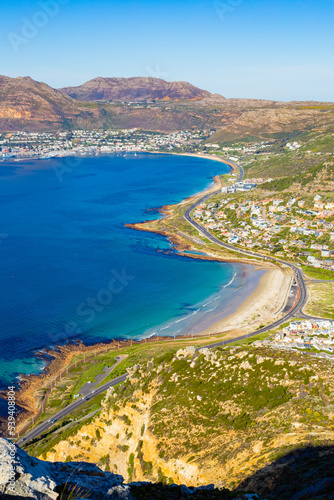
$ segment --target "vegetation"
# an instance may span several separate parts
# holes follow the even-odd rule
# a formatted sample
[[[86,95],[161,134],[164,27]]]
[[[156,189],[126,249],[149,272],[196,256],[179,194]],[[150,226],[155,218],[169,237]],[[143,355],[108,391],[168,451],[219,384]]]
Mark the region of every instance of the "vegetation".
[[[334,282],[330,282],[328,283],[324,283],[312,284],[310,287],[311,292],[311,296],[306,308],[306,312],[310,315],[318,317],[328,318],[334,320]]]
[[[154,394],[151,410],[150,430],[158,441],[159,457],[166,461],[180,458],[200,464],[210,459],[217,463],[227,463],[253,443],[261,441],[264,450],[256,458],[258,463],[273,456],[272,443],[281,436],[294,434],[299,444],[310,443],[319,444],[325,437],[324,431],[330,433],[334,431],[333,411],[334,403],[331,395],[334,389],[334,378],[329,361],[309,359],[298,353],[277,352],[262,348],[257,350],[251,346],[237,346],[196,353],[181,351],[171,360],[170,355],[164,354],[144,365],[135,367],[128,381],[116,389],[108,404],[111,409],[113,401],[135,401],[140,391]],[[145,462],[143,453],[146,432],[138,445],[137,452],[144,475],[159,474],[152,464]],[[282,455],[294,447],[292,442],[292,448],[286,448],[282,445]],[[223,436],[232,436],[227,442]]]

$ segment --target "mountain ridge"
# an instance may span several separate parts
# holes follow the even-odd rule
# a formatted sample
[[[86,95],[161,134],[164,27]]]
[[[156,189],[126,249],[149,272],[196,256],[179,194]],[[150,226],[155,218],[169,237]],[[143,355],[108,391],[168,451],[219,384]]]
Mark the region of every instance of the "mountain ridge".
[[[272,134],[284,134],[332,125],[334,107],[333,103],[301,102],[284,103],[257,99],[227,99],[217,94],[212,94],[185,82],[167,82],[149,77],[135,77],[131,79],[120,79],[126,83],[125,87],[120,86],[118,78],[114,95],[122,96],[123,101],[90,100],[95,96],[105,97],[105,79],[98,78],[76,88],[85,88],[86,101],[75,99],[61,90],[55,89],[42,82],[38,82],[29,77],[12,78],[0,75],[0,132],[23,131],[31,132],[42,131],[84,129],[114,129],[137,128],[144,130],[166,132],[196,129],[215,129],[217,134],[211,137],[213,142],[234,140],[238,137],[251,137],[270,138]],[[125,103],[124,98],[132,100]],[[115,79],[106,79],[110,80],[115,84]],[[70,90],[76,87],[65,87]],[[149,90],[148,83],[152,86]]]
[[[124,101],[163,100],[190,100],[201,99],[213,95],[209,92],[198,88],[185,81],[178,81],[168,82],[160,78],[146,77],[133,77],[127,78],[119,77],[97,77],[79,86],[71,87],[66,87],[57,89],[75,99],[87,101],[97,101],[101,100]]]

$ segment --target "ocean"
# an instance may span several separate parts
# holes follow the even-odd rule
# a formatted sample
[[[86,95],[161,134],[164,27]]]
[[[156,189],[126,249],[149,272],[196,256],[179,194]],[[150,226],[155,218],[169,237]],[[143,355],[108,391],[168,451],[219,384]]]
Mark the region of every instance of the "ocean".
[[[0,163],[1,201],[0,238],[0,266],[2,289],[0,309],[0,388],[14,383],[19,374],[38,373],[46,363],[34,354],[44,348],[77,339],[90,343],[116,338],[141,338],[155,334],[176,335],[200,331],[202,327],[212,322],[243,284],[245,265],[203,261],[178,255],[164,236],[126,228],[125,224],[161,217],[156,208],[177,202],[211,185],[213,176],[229,172],[230,167],[220,162],[195,157],[145,154],[121,156],[70,157],[45,160],[9,161]]]

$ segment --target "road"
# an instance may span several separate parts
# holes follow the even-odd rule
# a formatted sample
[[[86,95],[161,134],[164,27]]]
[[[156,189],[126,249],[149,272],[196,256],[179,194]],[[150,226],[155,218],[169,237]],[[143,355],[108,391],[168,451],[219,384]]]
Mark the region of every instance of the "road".
[[[68,415],[91,399],[102,393],[111,387],[126,380],[128,374],[126,373],[106,383],[95,389],[92,389],[90,393],[83,397],[78,398],[72,403],[52,416],[50,420],[43,422],[30,431],[26,433],[24,437],[18,439],[16,444],[20,446],[24,443],[38,437],[54,425],[55,422],[58,421]],[[119,359],[113,366],[114,369],[120,362]]]
[[[302,270],[298,266],[281,260],[271,256],[264,256],[261,254],[254,252],[240,249],[230,244],[223,242],[210,233],[208,230],[196,222],[190,215],[193,210],[199,205],[206,201],[215,194],[220,191],[220,187],[214,191],[202,197],[189,207],[184,214],[184,218],[201,234],[212,242],[224,248],[252,257],[259,258],[263,260],[267,260],[290,267],[294,271],[296,283],[298,288],[296,301],[290,310],[286,311],[285,315],[270,325],[250,334],[245,337],[256,335],[277,327],[283,323],[294,317],[302,317],[303,313],[302,310],[306,303],[307,299],[307,293]],[[235,167],[239,168],[239,175],[238,182],[243,181],[244,171],[240,165],[234,164]]]

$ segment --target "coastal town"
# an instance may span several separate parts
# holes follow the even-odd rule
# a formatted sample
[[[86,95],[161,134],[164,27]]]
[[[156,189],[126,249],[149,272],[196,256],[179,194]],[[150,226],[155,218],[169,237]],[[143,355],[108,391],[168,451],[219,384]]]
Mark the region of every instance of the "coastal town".
[[[42,159],[69,155],[82,155],[116,153],[155,152],[201,152],[220,155],[234,161],[238,161],[242,158],[255,156],[258,158],[274,156],[278,153],[272,149],[276,141],[269,141],[251,142],[246,144],[237,142],[226,145],[208,142],[211,135],[215,133],[215,129],[184,130],[170,133],[147,131],[136,128],[131,129],[87,130],[59,131],[55,132],[31,132],[17,131],[0,134],[0,159],[18,158],[38,158]],[[302,145],[295,142],[292,144],[286,143],[285,150],[296,150]]]
[[[263,179],[248,178],[243,182],[235,182],[236,175],[232,174],[229,179],[233,184],[222,188],[222,194],[213,201],[198,206],[193,213],[194,219],[206,228],[214,233],[218,238],[235,246],[259,251],[265,254],[273,253],[279,257],[298,262],[301,265],[305,265],[332,271],[334,270],[334,201],[332,191],[325,195],[307,195],[280,193],[280,197],[272,196],[267,196],[265,192],[256,189],[256,194],[252,194],[254,189],[263,183]]]
[[[207,130],[183,131],[167,134],[145,131],[134,128],[133,129],[113,130],[102,131],[76,130],[69,132],[18,132],[3,134],[0,138],[0,155],[3,159],[14,158],[42,158],[61,157],[69,155],[79,155],[141,152],[178,150],[190,146],[195,146],[208,138],[213,131]]]
[[[334,271],[334,199],[332,182],[325,186],[325,178],[314,194],[309,192],[279,191],[273,195],[270,187],[275,191],[275,180],[267,175],[247,177],[238,183],[237,172],[233,172],[222,176],[222,194],[209,202],[198,206],[193,214],[196,221],[215,234],[219,239],[242,249],[250,249],[267,255],[271,254],[312,268]],[[275,148],[275,141],[263,141],[244,144],[240,143],[233,143],[226,145],[208,142],[215,129],[199,130],[186,130],[167,134],[156,132],[150,132],[135,128],[119,130],[83,130],[48,132],[19,132],[3,133],[0,137],[0,156],[3,160],[46,159],[87,155],[119,154],[123,155],[149,152],[165,152],[205,154],[214,154],[217,158],[234,162],[242,160],[242,164],[247,171],[247,164],[253,160],[277,155]],[[286,152],[297,152],[303,147],[299,141],[285,143],[284,148]]]
[[[334,321],[320,319],[318,320],[313,319],[311,320],[296,320],[291,322],[280,331],[274,335],[264,340],[257,340],[252,344],[256,347],[260,347],[265,346],[277,349],[306,351],[315,355],[329,359],[334,360],[333,352],[334,352]]]

